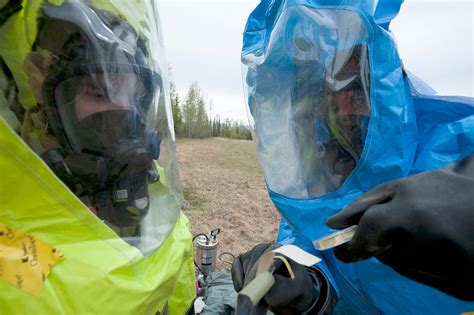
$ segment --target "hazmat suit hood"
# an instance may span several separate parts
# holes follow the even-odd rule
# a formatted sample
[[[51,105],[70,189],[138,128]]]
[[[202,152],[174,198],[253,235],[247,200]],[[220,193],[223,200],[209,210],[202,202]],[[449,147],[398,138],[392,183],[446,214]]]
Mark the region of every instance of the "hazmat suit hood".
[[[39,1],[4,1],[0,3],[0,168],[2,175],[0,198],[4,207],[0,217],[0,234],[9,236],[0,240],[0,247],[5,249],[0,256],[0,286],[4,295],[0,307],[4,314],[31,313],[106,313],[155,314],[167,311],[173,314],[184,314],[189,308],[195,295],[195,285],[190,224],[181,211],[182,195],[176,166],[175,139],[169,93],[168,71],[157,4],[149,1]]]
[[[387,181],[438,168],[474,153],[474,102],[472,98],[436,96],[434,90],[403,68],[393,35],[389,30],[390,21],[397,15],[403,1],[309,0],[262,0],[250,16],[245,29],[242,53],[243,77],[250,121],[253,125],[259,158],[271,200],[283,217],[277,241],[282,244],[294,244],[323,259],[318,265],[330,280],[340,297],[334,312],[346,314],[456,313],[469,311],[473,306],[406,278],[374,259],[348,265],[337,260],[332,250],[317,251],[313,242],[335,231],[326,226],[327,219],[344,208],[363,193]]]
[[[344,5],[325,8],[317,1],[277,1],[270,5],[263,1],[250,17],[246,28],[242,55],[250,114],[254,125],[260,159],[271,198],[287,222],[309,240],[315,240],[331,231],[326,226],[327,218],[342,209],[363,192],[383,182],[409,175],[414,160],[417,144],[417,130],[412,99],[394,42],[390,34],[373,19],[366,18],[379,8],[368,4],[362,5],[357,1],[342,1]],[[338,114],[342,117],[339,121],[332,117]],[[347,163],[344,171],[338,164]],[[264,15],[266,25],[256,25],[262,22]],[[344,133],[344,128],[352,131]]]

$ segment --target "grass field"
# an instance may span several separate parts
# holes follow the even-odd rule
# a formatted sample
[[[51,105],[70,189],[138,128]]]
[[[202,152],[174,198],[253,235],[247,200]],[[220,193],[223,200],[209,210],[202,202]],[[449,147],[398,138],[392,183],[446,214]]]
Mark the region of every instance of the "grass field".
[[[213,228],[220,228],[222,234],[218,236],[219,242],[219,252],[229,252],[236,255],[250,249],[256,244],[275,240],[278,228],[279,216],[268,196],[263,177],[258,162],[255,145],[252,141],[233,140],[217,138],[198,140],[177,140],[177,150],[179,169],[185,200],[184,209],[193,226],[193,234],[206,233]],[[219,262],[218,269],[227,269],[229,265]]]

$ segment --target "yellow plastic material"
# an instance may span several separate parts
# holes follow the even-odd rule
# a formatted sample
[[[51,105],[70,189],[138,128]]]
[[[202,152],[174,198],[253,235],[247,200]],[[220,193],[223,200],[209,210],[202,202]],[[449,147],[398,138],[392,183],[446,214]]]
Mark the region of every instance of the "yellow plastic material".
[[[283,256],[277,255],[275,255],[275,259],[282,261],[286,267],[290,276],[290,277],[293,281],[295,279],[295,275],[293,270],[287,259]]]
[[[15,287],[5,280],[0,279],[0,291],[2,295],[0,302],[1,314],[152,314],[164,309],[168,301],[170,314],[184,314],[191,304],[195,296],[195,284],[191,235],[187,218],[182,214],[179,218],[174,229],[160,249],[145,259],[137,249],[129,245],[120,238],[87,209],[55,176],[50,170],[22,141],[0,116],[0,172],[2,176],[0,183],[0,217],[3,224],[38,238],[61,251],[66,258],[55,266],[45,281],[43,287],[36,296]]]
[[[0,277],[21,289],[33,294],[37,294],[41,289],[45,280],[52,269],[64,256],[60,251],[36,237],[22,233],[0,223]]]
[[[146,69],[152,71],[161,78],[160,89],[156,89],[153,100],[145,116],[141,117],[146,124],[147,141],[151,141],[149,136],[155,133],[161,135],[159,164],[156,169],[160,174],[160,181],[148,185],[149,201],[160,211],[148,211],[146,217],[141,221],[139,233],[135,235],[128,235],[128,240],[134,243],[142,252],[147,254],[152,252],[161,246],[173,228],[179,215],[182,196],[176,167],[174,131],[172,125],[172,118],[166,59],[159,21],[159,13],[156,1],[134,0],[75,0],[70,2],[84,2],[85,6],[80,6],[85,15],[75,14],[83,19],[88,20],[86,7],[93,7],[99,11],[104,10],[129,25],[139,34],[144,46],[144,50],[148,55],[144,62]],[[8,91],[0,91],[0,114],[33,150],[39,155],[59,146],[68,147],[55,133],[52,126],[56,125],[46,113],[50,103],[43,99],[42,91],[44,80],[51,75],[46,69],[54,70],[50,68],[52,60],[58,60],[62,57],[51,54],[47,47],[34,46],[37,40],[38,26],[40,22],[42,5],[47,2],[49,6],[62,4],[63,0],[23,0],[23,9],[9,17],[0,28],[0,56],[13,78],[7,77]],[[52,42],[64,35],[60,31],[45,29],[44,38]],[[0,89],[5,89],[5,79],[0,74]],[[12,10],[4,10],[7,16]],[[14,5],[15,0],[6,5]],[[63,130],[68,129],[65,124]]]
[[[40,240],[63,253],[65,258],[54,266],[36,295],[19,288],[0,277],[0,314],[155,314],[167,308],[169,314],[185,314],[195,298],[195,277],[193,263],[192,237],[187,217],[180,213],[172,230],[158,249],[145,258],[141,252],[124,241],[92,213],[55,175],[46,165],[17,135],[18,129],[9,111],[5,88],[5,75],[0,69],[0,222],[10,228]],[[18,100],[25,109],[35,105],[36,101],[27,80],[23,63],[36,36],[37,12],[43,1],[23,1],[24,10],[16,13],[0,29],[0,57],[11,72],[18,89]],[[105,7],[115,8],[123,16],[145,14],[143,8],[154,5],[154,1],[120,0],[101,1]],[[163,194],[160,198],[167,198],[168,189],[164,184],[156,188]],[[150,32],[147,27],[156,28],[156,24],[142,28],[142,32]],[[49,3],[61,3],[61,0],[50,0]],[[159,213],[164,209],[153,209],[153,204],[151,210]],[[4,258],[5,254],[0,251],[0,256]]]

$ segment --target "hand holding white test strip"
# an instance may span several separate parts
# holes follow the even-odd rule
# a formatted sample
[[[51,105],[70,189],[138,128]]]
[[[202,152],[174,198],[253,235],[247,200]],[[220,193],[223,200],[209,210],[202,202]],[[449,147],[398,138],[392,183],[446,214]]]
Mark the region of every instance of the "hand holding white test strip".
[[[299,264],[308,267],[312,266],[321,261],[321,259],[313,255],[306,252],[297,246],[291,245],[285,245],[263,255],[260,259],[256,277],[245,287],[239,292],[236,315],[248,314],[259,302],[276,282],[273,276],[274,260],[280,256],[285,256]],[[289,272],[291,275],[293,272],[290,267]]]

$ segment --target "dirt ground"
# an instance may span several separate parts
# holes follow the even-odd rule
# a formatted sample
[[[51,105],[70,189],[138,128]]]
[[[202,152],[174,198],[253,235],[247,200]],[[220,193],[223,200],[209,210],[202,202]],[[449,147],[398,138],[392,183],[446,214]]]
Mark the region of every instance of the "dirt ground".
[[[220,228],[218,253],[227,252],[237,255],[250,249],[256,244],[275,240],[278,231],[279,215],[268,197],[263,176],[259,166],[254,143],[249,141],[215,138],[199,140],[177,140],[177,152],[180,177],[185,198],[184,211],[192,223],[193,235],[200,233],[208,233],[211,229]],[[229,269],[229,265],[219,260],[217,266],[219,270]]]

